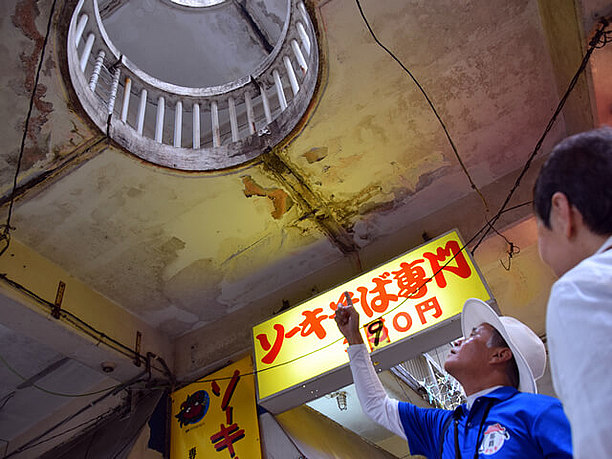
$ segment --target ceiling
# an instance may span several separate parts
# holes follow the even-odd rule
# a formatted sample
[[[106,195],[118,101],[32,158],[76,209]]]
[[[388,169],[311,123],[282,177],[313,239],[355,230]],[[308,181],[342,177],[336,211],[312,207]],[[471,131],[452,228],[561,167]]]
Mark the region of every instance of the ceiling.
[[[314,0],[307,3],[318,28],[321,60],[319,89],[303,122],[281,146],[244,165],[215,173],[180,172],[148,164],[114,145],[86,118],[67,80],[63,55],[65,18],[75,1],[58,0],[49,41],[44,40],[52,2],[5,0],[0,3],[0,143],[0,183],[3,219],[7,219],[17,163],[20,169],[11,220],[11,244],[0,258],[0,271],[52,303],[60,280],[66,283],[64,307],[114,338],[133,347],[140,331],[142,349],[160,356],[179,378],[203,375],[250,351],[252,326],[291,306],[332,287],[455,227],[468,241],[498,210],[538,141],[581,60],[599,16],[612,15],[611,3],[603,0],[430,1],[412,0],[362,1],[363,12],[380,40],[416,77],[439,112],[465,166],[465,172],[427,102],[408,74],[372,39],[355,3],[338,0]],[[3,283],[0,337],[2,355],[27,379],[44,371],[64,382],[64,392],[78,392],[106,386],[99,362],[116,361],[115,384],[142,372],[127,359],[41,313],[35,301]],[[543,336],[545,303],[552,276],[539,262],[529,205],[504,213],[495,228],[521,249],[509,261],[506,242],[492,231],[473,254],[503,312],[520,317]],[[596,50],[535,160],[511,199],[508,207],[529,201],[534,174],[551,147],[566,135],[612,122],[612,45]],[[35,437],[51,420],[27,410],[25,392],[17,392],[0,410],[0,425],[12,425],[0,435],[13,449]],[[38,402],[56,417],[76,411],[79,403],[57,402],[47,394],[37,393]],[[45,51],[21,162],[19,152],[41,49]],[[3,398],[24,382],[1,368]],[[134,3],[118,2],[114,25],[125,32],[120,15]],[[20,425],[9,420],[19,410],[26,414]],[[232,45],[222,51],[210,59],[222,61]],[[172,34],[159,26],[150,32],[155,35]],[[124,34],[126,46],[135,42],[133,35]],[[253,185],[263,190],[258,196],[248,192]],[[146,50],[160,63],[154,47]]]

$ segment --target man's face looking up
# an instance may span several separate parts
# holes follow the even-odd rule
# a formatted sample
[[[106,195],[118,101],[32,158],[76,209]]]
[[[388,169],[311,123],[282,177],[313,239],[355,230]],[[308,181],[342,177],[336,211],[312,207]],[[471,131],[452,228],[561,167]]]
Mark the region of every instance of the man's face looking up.
[[[444,366],[446,371],[459,380],[465,375],[475,375],[485,371],[493,350],[489,345],[493,332],[493,328],[490,324],[483,323],[477,327],[473,328],[469,336],[460,339],[456,341],[447,358]]]

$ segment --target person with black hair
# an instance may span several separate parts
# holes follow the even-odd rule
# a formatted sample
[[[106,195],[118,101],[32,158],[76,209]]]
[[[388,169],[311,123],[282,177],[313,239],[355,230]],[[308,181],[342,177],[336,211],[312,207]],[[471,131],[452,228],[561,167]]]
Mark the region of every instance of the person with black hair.
[[[534,186],[534,211],[537,219],[539,252],[542,260],[549,265],[559,278],[552,287],[547,308],[547,336],[554,388],[562,402],[571,425],[575,458],[608,458],[612,453],[612,392],[609,387],[612,373],[612,128],[605,127],[572,136],[559,143],[553,150],[541,170]]]
[[[466,301],[461,316],[461,324],[464,338],[456,342],[445,362],[445,369],[461,383],[467,396],[467,402],[454,410],[420,408],[408,403],[389,398],[376,374],[360,331],[358,314],[353,306],[338,306],[335,317],[338,327],[347,340],[351,371],[362,410],[377,423],[407,440],[411,453],[424,455],[429,458],[475,458],[479,457],[512,458],[572,458],[570,426],[558,399],[537,393],[536,379],[543,375],[546,363],[546,352],[542,340],[523,323],[512,317],[499,316],[483,301],[473,298]]]

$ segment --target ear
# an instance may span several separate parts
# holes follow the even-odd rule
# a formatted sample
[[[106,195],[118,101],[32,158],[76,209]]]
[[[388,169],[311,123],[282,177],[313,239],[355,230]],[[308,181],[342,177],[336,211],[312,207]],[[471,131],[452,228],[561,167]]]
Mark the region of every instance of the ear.
[[[563,192],[555,192],[551,199],[550,224],[553,231],[557,232],[569,239],[575,233],[575,215],[567,197]]]
[[[511,349],[507,347],[497,347],[491,356],[490,361],[492,363],[503,363],[511,360],[513,356]]]

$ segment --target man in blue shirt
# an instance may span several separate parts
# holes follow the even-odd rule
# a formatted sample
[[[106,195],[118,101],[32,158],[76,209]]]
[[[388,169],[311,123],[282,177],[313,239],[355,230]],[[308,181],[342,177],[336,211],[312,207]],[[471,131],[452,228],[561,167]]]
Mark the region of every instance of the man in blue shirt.
[[[546,355],[543,343],[532,330],[514,318],[499,316],[485,303],[476,299],[470,299],[465,303],[461,319],[464,336],[451,351],[445,363],[445,369],[463,385],[468,401],[454,411],[438,409],[419,408],[409,403],[389,399],[373,367],[360,331],[358,314],[353,307],[339,307],[336,313],[336,321],[340,330],[347,339],[351,369],[362,410],[375,421],[395,433],[407,439],[412,454],[420,454],[432,459],[440,457],[447,458],[568,458],[572,457],[570,426],[558,399],[538,394],[535,379],[544,374]]]

